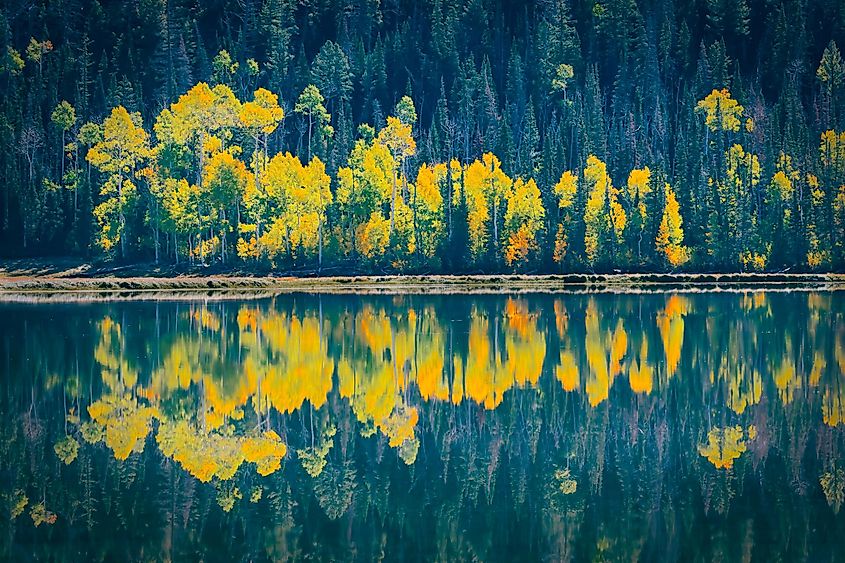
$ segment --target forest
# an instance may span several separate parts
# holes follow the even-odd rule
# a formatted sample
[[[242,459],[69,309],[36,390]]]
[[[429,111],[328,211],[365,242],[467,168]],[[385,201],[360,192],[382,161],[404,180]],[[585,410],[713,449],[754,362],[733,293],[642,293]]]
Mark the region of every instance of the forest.
[[[838,45],[845,45],[845,4],[838,0],[473,0],[450,2],[439,0],[113,0],[1,0],[0,7],[0,245],[1,257],[76,257],[81,260],[324,273],[421,273],[653,271],[843,271],[845,267],[845,66]]]

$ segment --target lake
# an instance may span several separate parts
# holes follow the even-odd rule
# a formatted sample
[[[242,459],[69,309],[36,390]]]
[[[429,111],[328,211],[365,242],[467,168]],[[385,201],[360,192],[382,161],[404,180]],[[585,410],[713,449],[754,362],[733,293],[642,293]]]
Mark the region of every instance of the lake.
[[[5,560],[411,560],[625,560],[832,561],[845,559],[845,295],[836,291],[739,291],[709,292],[566,293],[407,295],[205,293],[191,297],[148,294],[143,299],[0,304],[0,411],[0,500],[5,508],[0,555]]]

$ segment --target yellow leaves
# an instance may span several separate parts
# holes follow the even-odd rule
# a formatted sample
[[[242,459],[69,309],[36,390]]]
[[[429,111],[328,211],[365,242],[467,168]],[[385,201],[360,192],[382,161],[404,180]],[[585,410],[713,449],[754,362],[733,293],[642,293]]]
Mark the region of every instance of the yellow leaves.
[[[677,199],[673,190],[667,182],[665,188],[665,205],[663,214],[656,239],[656,249],[663,254],[668,264],[674,267],[681,266],[689,260],[689,249],[683,245],[684,234],[682,226],[682,220]]]
[[[150,424],[152,417],[156,415],[156,410],[150,407],[140,407],[134,398],[108,395],[88,406],[88,413],[94,421],[105,427],[105,443],[112,451],[115,458],[119,460],[126,460],[132,452],[139,452],[143,451],[145,440],[150,430]]]
[[[568,351],[561,350],[559,358],[559,362],[555,372],[556,377],[560,382],[564,390],[568,392],[576,390],[579,385],[579,373],[578,366],[572,353]]]
[[[648,342],[644,334],[638,357],[631,362],[629,374],[629,384],[633,392],[648,394],[652,391],[653,385],[653,370],[648,361]]]
[[[71,436],[66,436],[66,437],[56,442],[53,449],[57,456],[65,465],[69,465],[77,458],[78,452],[80,446],[78,441]]]
[[[53,512],[47,510],[44,501],[34,505],[33,505],[30,511],[30,517],[32,518],[34,526],[38,527],[43,523],[49,525],[55,524],[57,520],[57,515]]]
[[[640,231],[644,230],[647,212],[646,203],[646,197],[653,191],[651,185],[651,173],[650,168],[646,167],[642,169],[634,169],[630,172],[627,184],[628,197],[631,203],[636,205],[636,209],[640,219]]]
[[[234,486],[228,487],[224,486],[220,486],[216,496],[216,501],[223,511],[227,513],[230,512],[237,500],[242,499],[242,494],[239,488]]]
[[[572,206],[577,192],[578,176],[567,170],[562,174],[560,179],[554,187],[554,192],[558,199],[559,208],[564,209]]]
[[[845,499],[845,469],[833,467],[833,469],[822,474],[820,478],[820,484],[826,499],[829,505],[833,510],[834,514],[838,514]]]
[[[131,114],[122,106],[114,107],[103,123],[103,138],[91,147],[88,152],[86,158],[92,165],[104,172],[124,174],[134,170],[141,161],[149,156],[149,134],[141,127],[141,119],[139,113]]]
[[[650,168],[646,167],[642,169],[633,169],[630,173],[628,179],[627,186],[629,198],[633,201],[646,195],[651,193],[652,189],[650,184],[651,176]]]
[[[266,431],[260,435],[240,437],[218,432],[204,432],[184,420],[174,422],[163,420],[160,424],[156,440],[163,454],[173,459],[192,475],[202,482],[209,482],[213,477],[225,481],[233,478],[244,461],[255,463],[259,474],[265,476],[279,469],[281,461],[286,452],[286,446],[274,431]]]
[[[487,244],[490,238],[490,228],[487,223],[491,221],[491,209],[497,215],[502,198],[512,185],[512,181],[501,169],[501,164],[498,158],[491,153],[485,153],[480,160],[476,160],[467,167],[464,176],[464,189],[467,207],[468,230],[471,255],[478,260],[487,250]]]
[[[794,192],[794,188],[791,180],[783,170],[778,170],[772,178],[772,186],[783,201],[790,200]]]
[[[418,409],[401,404],[391,413],[384,425],[384,431],[389,439],[389,445],[392,447],[398,447],[408,440],[413,440],[415,437],[414,431],[419,418]]]
[[[577,481],[571,477],[571,473],[569,469],[556,469],[554,473],[554,480],[557,484],[557,488],[562,494],[567,495],[575,493],[577,489]]]
[[[561,223],[558,227],[555,237],[553,253],[553,260],[557,263],[563,262],[568,249],[568,243],[566,230]]]
[[[281,460],[286,454],[286,447],[279,436],[274,431],[270,430],[264,432],[263,436],[248,438],[244,441],[242,449],[246,461],[257,464],[256,470],[261,476],[266,476],[278,470],[281,464]]]
[[[149,136],[142,127],[140,114],[131,114],[122,106],[115,107],[103,123],[103,137],[89,149],[85,159],[95,167],[107,175],[99,193],[106,198],[95,208],[94,213],[100,227],[98,243],[106,252],[110,252],[124,237],[125,213],[135,199],[136,189],[131,180],[143,166],[144,161],[150,157]]]
[[[303,469],[313,478],[319,477],[327,463],[327,455],[334,444],[333,437],[336,433],[336,429],[334,425],[330,425],[321,433],[321,437],[317,445],[315,446],[297,450],[297,456],[300,460]]]
[[[585,252],[588,262],[592,264],[597,260],[601,250],[601,242],[604,235],[611,230],[615,233],[617,240],[621,239],[624,230],[627,223],[627,215],[618,200],[618,190],[613,187],[604,162],[591,154],[587,160],[587,165],[584,171],[584,181],[589,193],[586,207],[584,212],[585,232]]]
[[[736,364],[736,360],[723,357],[717,372],[718,378],[727,384],[727,403],[729,408],[738,414],[742,414],[747,407],[758,403],[762,396],[762,378],[759,372],[754,368],[744,364]]]
[[[503,234],[507,238],[504,248],[504,255],[506,263],[510,266],[526,262],[531,252],[537,249],[537,235],[543,228],[545,216],[545,211],[542,204],[540,192],[533,179],[525,183],[520,177],[506,194],[507,204]]]
[[[845,165],[845,131],[837,133],[833,130],[827,130],[821,134],[820,151],[820,155],[823,166],[828,167],[832,167],[841,170]]]
[[[453,402],[457,404],[464,398],[470,399],[488,409],[493,409],[501,403],[504,392],[515,386],[535,385],[539,379],[546,351],[546,341],[544,333],[538,330],[536,313],[529,312],[527,303],[519,300],[508,300],[505,311],[507,319],[503,339],[499,336],[491,337],[490,320],[476,312],[470,325],[468,340],[468,351],[462,377],[456,376],[453,382]]]
[[[740,119],[745,109],[735,100],[731,98],[730,92],[726,89],[718,90],[715,89],[696,105],[695,112],[704,114],[705,118],[705,124],[710,130],[715,132],[720,130],[727,131],[738,132],[741,124]]]
[[[743,428],[737,425],[723,428],[715,427],[708,432],[707,443],[699,446],[699,454],[706,458],[718,469],[728,469],[732,468],[735,460],[739,458],[741,454],[747,450],[747,441],[756,438],[756,428],[750,425],[747,439]]]
[[[83,440],[89,444],[93,444],[101,442],[105,437],[105,427],[102,425],[94,421],[89,421],[82,424],[80,428],[80,432]]]
[[[24,58],[23,60],[20,52],[8,45],[5,57],[0,58],[0,73],[8,72],[13,76],[18,76],[25,66]]]
[[[224,149],[222,140],[218,137],[213,135],[209,135],[203,140],[202,151],[207,155],[214,155],[220,152]]]
[[[418,229],[420,234],[420,248],[424,256],[430,258],[434,256],[444,235],[445,224],[443,218],[443,199],[439,185],[444,181],[446,174],[446,165],[438,164],[433,167],[423,164],[418,170],[413,201],[417,214]]]
[[[23,513],[29,501],[29,500],[24,491],[20,489],[16,489],[13,493],[10,494],[9,502],[10,512],[9,511],[10,520],[14,520]]]
[[[508,235],[508,239],[504,249],[504,256],[506,264],[510,266],[527,262],[529,255],[532,251],[536,250],[537,246],[533,236],[526,225],[520,225],[516,231]]]
[[[321,224],[325,221],[326,208],[331,202],[330,179],[321,160],[315,156],[307,166],[302,165],[299,158],[288,153],[279,153],[270,160],[261,179],[263,194],[267,206],[274,211],[264,215],[270,223],[270,227],[260,238],[256,244],[246,241],[241,244],[241,252],[248,255],[254,244],[256,253],[259,248],[271,258],[283,253],[293,253],[300,248],[309,253],[318,247]]]
[[[250,130],[262,133],[266,135],[272,133],[284,117],[284,111],[279,105],[278,99],[277,95],[263,88],[260,88],[254,92],[254,96],[252,101],[244,103],[240,108],[239,118],[244,127]]]
[[[841,390],[841,385],[835,389],[826,389],[822,399],[822,411],[824,423],[831,427],[835,427],[841,424],[845,423],[845,395]]]
[[[156,131],[167,132],[167,141],[182,145],[198,141],[202,143],[207,134],[218,132],[222,138],[230,136],[230,129],[240,124],[239,116],[241,109],[241,104],[227,85],[219,84],[212,89],[202,81],[194,86],[167,110],[163,111],[159,118],[161,124]]]
[[[624,231],[627,224],[627,214],[614,193],[609,199],[611,223],[616,236],[617,242],[621,243]],[[615,188],[611,191],[616,192]]]
[[[665,308],[657,317],[657,322],[663,345],[667,369],[667,379],[671,378],[676,371],[679,364],[684,337],[684,316],[689,312],[691,305],[688,299],[674,293],[668,298]]]
[[[744,148],[739,144],[733,144],[728,151],[726,155],[727,161],[727,176],[729,181],[734,184],[739,193],[746,193],[750,188],[759,184],[761,171],[758,156],[749,152],[745,152]]]
[[[368,221],[359,227],[357,237],[357,247],[362,254],[368,258],[372,258],[383,255],[389,243],[390,223],[380,212],[373,211]]]
[[[759,252],[745,251],[740,253],[739,259],[744,269],[751,269],[755,271],[764,271],[768,262],[769,256],[771,249],[771,244],[767,244],[765,252]]]
[[[797,374],[795,364],[785,357],[781,362],[780,366],[774,371],[774,379],[780,398],[784,404],[788,404],[793,398],[797,390],[801,388],[802,384],[802,379],[796,376]]]
[[[463,185],[464,171],[464,167],[458,160],[453,158],[449,163],[448,167],[452,182],[450,193],[451,193],[451,202],[454,207],[460,204],[464,191]]]
[[[376,139],[377,143],[382,144],[389,148],[394,158],[401,161],[408,157],[413,156],[416,152],[416,143],[413,137],[411,125],[402,123],[397,117],[388,116],[386,125],[379,133]]]
[[[247,185],[253,181],[253,177],[243,162],[236,158],[228,150],[214,154],[205,168],[203,176],[203,187],[208,194],[211,203],[223,206],[229,205],[239,199],[246,189]]]
[[[327,342],[318,318],[314,316],[304,316],[270,315],[265,317],[260,324],[260,332],[278,356],[281,363],[278,367],[268,366],[269,370],[256,364],[254,370],[262,375],[264,382],[261,395],[254,395],[254,403],[258,411],[265,411],[269,405],[281,412],[292,412],[301,407],[306,399],[316,408],[320,408],[325,402],[329,391],[332,387],[332,376],[334,369],[334,360],[328,357]]]
[[[476,160],[467,167],[464,177],[464,191],[468,213],[467,217],[470,248],[472,255],[477,258],[485,252],[488,239],[489,205],[484,189],[486,174],[483,164]]]
[[[363,155],[362,168],[361,173],[363,181],[369,184],[370,189],[380,196],[383,201],[388,201],[391,196],[396,161],[387,146],[379,143],[374,143],[365,150]]]

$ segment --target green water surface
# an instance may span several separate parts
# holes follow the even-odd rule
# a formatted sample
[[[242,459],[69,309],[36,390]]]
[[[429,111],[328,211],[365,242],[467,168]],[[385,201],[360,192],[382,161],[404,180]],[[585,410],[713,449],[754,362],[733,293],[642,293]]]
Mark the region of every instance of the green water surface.
[[[828,291],[748,291],[706,293],[426,295],[205,295],[175,299],[149,294],[142,300],[0,304],[0,559],[75,561],[454,560],[845,561],[845,349],[845,293]]]

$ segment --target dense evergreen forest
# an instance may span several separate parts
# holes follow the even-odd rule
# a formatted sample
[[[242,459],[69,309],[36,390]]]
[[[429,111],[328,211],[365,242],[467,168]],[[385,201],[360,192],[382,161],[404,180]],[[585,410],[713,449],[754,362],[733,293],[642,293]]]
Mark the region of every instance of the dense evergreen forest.
[[[211,0],[0,0],[0,255],[34,256],[269,267],[282,271],[385,272],[728,270],[842,270],[845,265],[845,66],[837,45],[845,45],[845,4],[839,0],[467,0]]]

